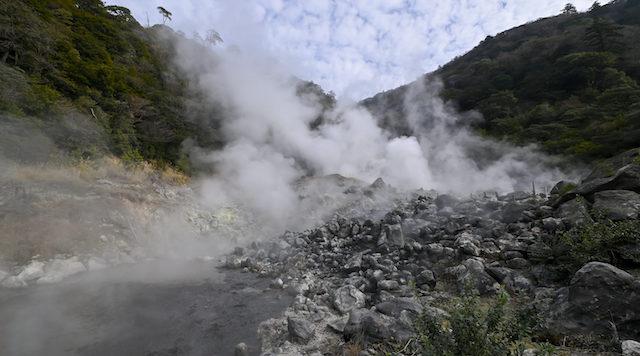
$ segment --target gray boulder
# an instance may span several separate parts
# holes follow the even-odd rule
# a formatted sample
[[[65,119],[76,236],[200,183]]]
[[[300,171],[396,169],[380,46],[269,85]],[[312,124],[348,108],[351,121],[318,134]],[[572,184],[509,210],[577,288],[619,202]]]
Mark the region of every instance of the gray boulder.
[[[556,217],[561,219],[566,225],[571,226],[578,226],[583,224],[588,223],[593,221],[590,215],[589,216],[588,208],[583,198],[577,198],[566,202],[557,209],[555,213]]]
[[[523,213],[531,206],[517,202],[510,202],[504,206],[500,217],[501,221],[508,224],[517,222],[523,218]]]
[[[452,196],[447,194],[442,194],[437,196],[434,202],[438,209],[442,209],[446,207],[454,207],[459,201],[459,200]]]
[[[397,318],[400,316],[401,312],[406,310],[415,315],[421,314],[423,308],[419,303],[414,300],[410,298],[395,298],[376,304],[376,310],[385,315]]]
[[[467,255],[474,256],[480,256],[480,250],[477,245],[481,242],[481,237],[476,235],[471,234],[467,232],[463,232],[458,234],[455,241],[455,245],[459,248],[461,252]]]
[[[416,276],[416,284],[419,286],[426,285],[431,288],[434,288],[436,285],[436,279],[433,272],[430,270],[424,270],[417,275],[419,276]]]
[[[363,255],[362,253],[357,253],[349,259],[346,263],[344,267],[344,271],[348,273],[358,271],[362,269]]]
[[[636,339],[640,336],[640,282],[628,273],[608,264],[599,262],[590,262],[581,268],[573,277],[568,288],[561,289],[551,309],[551,329],[561,332],[580,334],[593,334],[608,337],[612,337],[611,322],[615,325],[620,336]]]
[[[475,259],[468,259],[459,267],[463,267],[458,273],[457,283],[459,291],[464,291],[469,289],[473,291],[476,291],[482,295],[495,293],[498,290],[499,286],[495,279],[492,277],[485,271],[483,263]]]
[[[640,356],[640,342],[639,342],[632,340],[626,340],[621,343],[622,355],[625,356]]]
[[[334,307],[340,312],[344,314],[349,312],[354,309],[364,307],[365,305],[366,296],[362,292],[352,285],[347,285],[337,289],[334,294],[333,303]]]
[[[352,337],[360,337],[364,336],[378,340],[387,340],[394,339],[399,341],[403,341],[409,339],[413,335],[411,330],[406,326],[396,320],[396,319],[368,309],[356,309],[351,312],[346,326],[344,330],[345,335]]]
[[[609,219],[614,220],[637,219],[640,212],[640,194],[631,191],[623,190],[610,190],[595,193],[593,206],[594,210],[602,212]]]
[[[631,163],[620,168],[612,175],[605,177],[598,176],[590,177],[576,188],[558,198],[554,203],[555,206],[575,198],[577,196],[591,197],[595,193],[608,190],[627,190],[640,193],[640,165]]]
[[[305,319],[296,317],[287,317],[287,329],[292,340],[300,342],[306,342],[312,338],[314,334],[314,329],[313,324],[309,321]]]
[[[398,282],[394,280],[383,280],[378,282],[378,288],[382,290],[390,291],[399,289],[400,286]]]
[[[248,346],[244,343],[240,343],[236,345],[234,349],[234,356],[247,356],[249,355]]]
[[[404,235],[400,224],[394,224],[390,225],[386,225],[385,230],[388,242],[392,245],[400,248],[404,247],[405,243]]]

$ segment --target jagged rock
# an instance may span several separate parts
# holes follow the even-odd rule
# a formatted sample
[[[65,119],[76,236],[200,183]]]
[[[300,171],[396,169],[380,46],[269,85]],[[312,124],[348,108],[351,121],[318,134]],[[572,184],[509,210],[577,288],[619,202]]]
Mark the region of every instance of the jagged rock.
[[[438,209],[442,209],[446,207],[451,207],[455,206],[458,202],[458,199],[450,195],[446,194],[442,194],[437,196],[434,202]]]
[[[430,270],[423,270],[416,278],[416,284],[419,286],[426,285],[430,287],[430,288],[434,288],[436,284],[436,279],[433,272]]]
[[[569,287],[560,290],[551,310],[551,329],[557,329],[561,332],[567,332],[587,334],[598,334],[604,337],[611,337],[612,333],[610,323],[614,323],[620,336],[637,339],[640,335],[640,282],[628,273],[608,264],[599,262],[590,262],[577,271],[571,281]]]
[[[640,164],[629,164],[621,168],[612,176],[608,177],[591,179],[584,182],[579,186],[567,195],[566,199],[570,199],[576,195],[589,196],[597,192],[609,190],[626,190],[640,192]]]
[[[410,330],[404,326],[400,324],[393,318],[371,310],[365,309],[356,309],[351,312],[346,326],[344,330],[345,334],[350,337],[366,336],[378,340],[388,340],[392,338],[401,341],[408,339],[412,334]]]
[[[45,272],[43,276],[37,280],[37,284],[50,283],[56,283],[62,281],[63,279],[72,275],[86,271],[85,266],[81,263],[77,257],[66,259],[56,259],[47,263],[44,270]]]
[[[565,182],[564,180],[557,183],[556,184],[551,190],[549,194],[552,196],[557,196],[565,193],[568,192],[577,186],[574,182],[566,181]]]
[[[377,178],[370,186],[370,188],[377,190],[384,189],[388,186],[387,185],[382,178]]]
[[[234,349],[234,356],[249,356],[248,346],[244,343],[240,343],[236,345]]]
[[[343,333],[349,319],[349,315],[345,315],[331,320],[327,322],[327,326],[333,330],[341,334]]]
[[[557,218],[549,217],[542,220],[543,227],[546,231],[550,232],[554,232],[557,230],[561,229],[563,226],[562,220]]]
[[[464,261],[462,267],[464,267],[459,273],[457,280],[458,290],[463,291],[468,289],[475,290],[481,294],[489,294],[494,293],[498,290],[499,286],[496,281],[484,270],[484,265],[479,261],[475,259],[469,259]]]
[[[383,314],[396,318],[400,316],[401,312],[406,310],[416,315],[420,314],[423,309],[421,305],[414,300],[409,298],[395,298],[379,303],[375,305],[376,310]]]
[[[529,261],[523,258],[512,258],[514,259],[510,259],[505,262],[508,267],[515,269],[525,269],[529,267],[530,265]]]
[[[639,342],[632,340],[626,340],[621,343],[622,355],[625,356],[640,356],[640,342]]]
[[[529,206],[519,202],[510,202],[504,206],[501,212],[500,220],[507,224],[515,223],[523,218],[523,214],[529,207]]]
[[[284,288],[284,283],[282,279],[281,278],[277,278],[273,280],[270,285],[272,287],[270,288],[280,289]]]
[[[424,221],[419,219],[413,219],[409,218],[402,221],[401,225],[402,231],[404,236],[411,239],[416,239],[420,237],[421,233],[421,228],[426,225]]]
[[[609,219],[614,220],[637,219],[640,212],[640,194],[631,191],[621,190],[611,190],[607,191],[602,191],[594,194],[594,200],[593,209],[597,212],[602,212]]]
[[[379,282],[378,283],[378,288],[382,290],[390,291],[399,289],[400,286],[398,282],[394,280],[383,280]]]
[[[313,324],[309,321],[305,319],[296,317],[287,317],[287,329],[290,335],[294,341],[305,342],[312,338],[314,334],[314,328]]]
[[[385,228],[386,235],[388,240],[391,245],[401,248],[405,246],[405,241],[401,225],[399,224],[394,224],[392,225],[386,225]]]
[[[528,246],[527,253],[528,258],[533,261],[540,262],[545,261],[549,259],[553,256],[553,250],[547,245],[541,241],[537,241],[532,244]]]
[[[507,290],[513,293],[527,293],[531,292],[534,286],[530,280],[521,274],[515,273],[509,276],[504,282],[505,286]]]
[[[364,307],[365,305],[366,296],[359,290],[355,286],[351,285],[347,285],[337,289],[334,294],[333,303],[334,307],[340,312],[344,314],[349,312],[354,309]]]
[[[371,273],[372,278],[376,281],[380,281],[384,279],[384,272],[381,270],[376,270]]]
[[[508,250],[502,253],[502,257],[506,260],[518,258],[522,258],[524,257],[522,253],[523,252],[518,251]]]
[[[493,264],[485,267],[485,271],[494,278],[497,282],[501,283],[509,277],[515,272],[509,268],[501,266],[499,263],[496,262]]]
[[[433,244],[428,244],[426,247],[426,251],[427,251],[429,255],[435,258],[444,254],[444,247],[442,244],[438,243],[431,243]]]
[[[363,258],[363,254],[361,253],[357,253],[348,260],[345,265],[344,270],[344,271],[348,273],[358,271],[362,269]]]
[[[481,238],[477,235],[473,235],[467,232],[464,232],[456,236],[455,244],[459,247],[460,251],[467,255],[474,256],[480,256],[480,250],[476,244],[480,242]]]
[[[593,221],[589,214],[587,205],[583,198],[577,198],[567,202],[563,204],[557,209],[555,214],[557,218],[561,218],[563,222],[569,226],[578,226],[583,224],[588,223]]]
[[[45,265],[43,262],[37,261],[33,261],[25,267],[16,277],[22,281],[27,282],[35,280],[42,277],[45,273],[44,269]]]

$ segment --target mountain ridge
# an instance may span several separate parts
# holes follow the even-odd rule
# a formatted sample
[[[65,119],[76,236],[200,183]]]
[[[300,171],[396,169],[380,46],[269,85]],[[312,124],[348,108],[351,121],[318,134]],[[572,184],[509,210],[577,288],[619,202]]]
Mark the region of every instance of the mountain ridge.
[[[634,40],[640,36],[640,1],[631,0],[612,2],[583,13],[566,13],[534,21],[488,37],[472,50],[413,82],[363,100],[362,105],[371,111],[381,124],[399,136],[410,134],[406,121],[403,97],[410,85],[419,81],[430,82],[441,79],[443,87],[440,94],[443,99],[453,103],[462,111],[476,111],[483,114],[484,120],[472,123],[478,133],[522,145],[532,143],[540,145],[546,152],[577,158],[586,162],[607,158],[636,147],[640,139],[640,86],[640,66],[636,59],[640,57],[640,48]],[[603,43],[594,42],[593,36],[603,35]]]

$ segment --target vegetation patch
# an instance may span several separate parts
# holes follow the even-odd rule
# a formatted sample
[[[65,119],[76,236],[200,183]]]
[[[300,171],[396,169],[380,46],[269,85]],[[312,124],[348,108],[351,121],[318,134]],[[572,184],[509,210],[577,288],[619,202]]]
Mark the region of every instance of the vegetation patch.
[[[505,291],[501,291],[498,295],[492,298],[483,298],[467,293],[459,298],[455,298],[444,307],[450,316],[444,317],[437,317],[425,311],[416,318],[414,325],[416,336],[407,343],[393,346],[386,345],[385,354],[394,355],[400,352],[407,355],[470,356],[522,355],[525,349],[536,348],[541,355],[552,355],[555,348],[547,344],[535,344],[531,341],[531,337],[539,323],[537,315],[530,305],[512,300]]]
[[[604,218],[603,214],[596,212],[594,221],[577,226],[559,235],[559,241],[563,248],[568,252],[561,261],[561,265],[571,272],[575,272],[586,263],[595,261],[608,263],[623,268],[628,264],[640,262],[640,255],[637,261],[629,261],[624,255],[625,246],[640,244],[640,220],[631,219],[631,220],[614,221]]]

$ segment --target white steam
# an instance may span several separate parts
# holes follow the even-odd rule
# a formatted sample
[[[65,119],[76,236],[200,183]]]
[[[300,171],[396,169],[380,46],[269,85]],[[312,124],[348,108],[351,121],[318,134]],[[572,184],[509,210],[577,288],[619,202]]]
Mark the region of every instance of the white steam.
[[[311,100],[296,93],[297,80],[276,62],[236,50],[216,50],[213,54],[194,53],[194,47],[179,43],[177,64],[195,79],[195,89],[223,108],[226,113],[222,128],[226,143],[225,148],[205,154],[205,159],[214,166],[216,174],[203,180],[201,186],[205,199],[212,205],[240,204],[252,209],[266,220],[283,222],[281,227],[291,226],[287,221],[300,218],[301,202],[293,185],[303,177],[336,174],[370,182],[380,177],[393,186],[402,190],[422,188],[461,194],[490,190],[504,192],[531,186],[532,180],[543,186],[558,180],[562,175],[545,167],[548,159],[529,148],[517,148],[477,137],[461,124],[459,115],[438,97],[439,84],[419,81],[408,89],[404,99],[405,111],[414,135],[410,137],[394,137],[378,125],[376,119],[366,110],[353,103],[340,102],[329,112],[324,112],[323,124],[313,130],[310,124],[323,112],[319,97]]]

